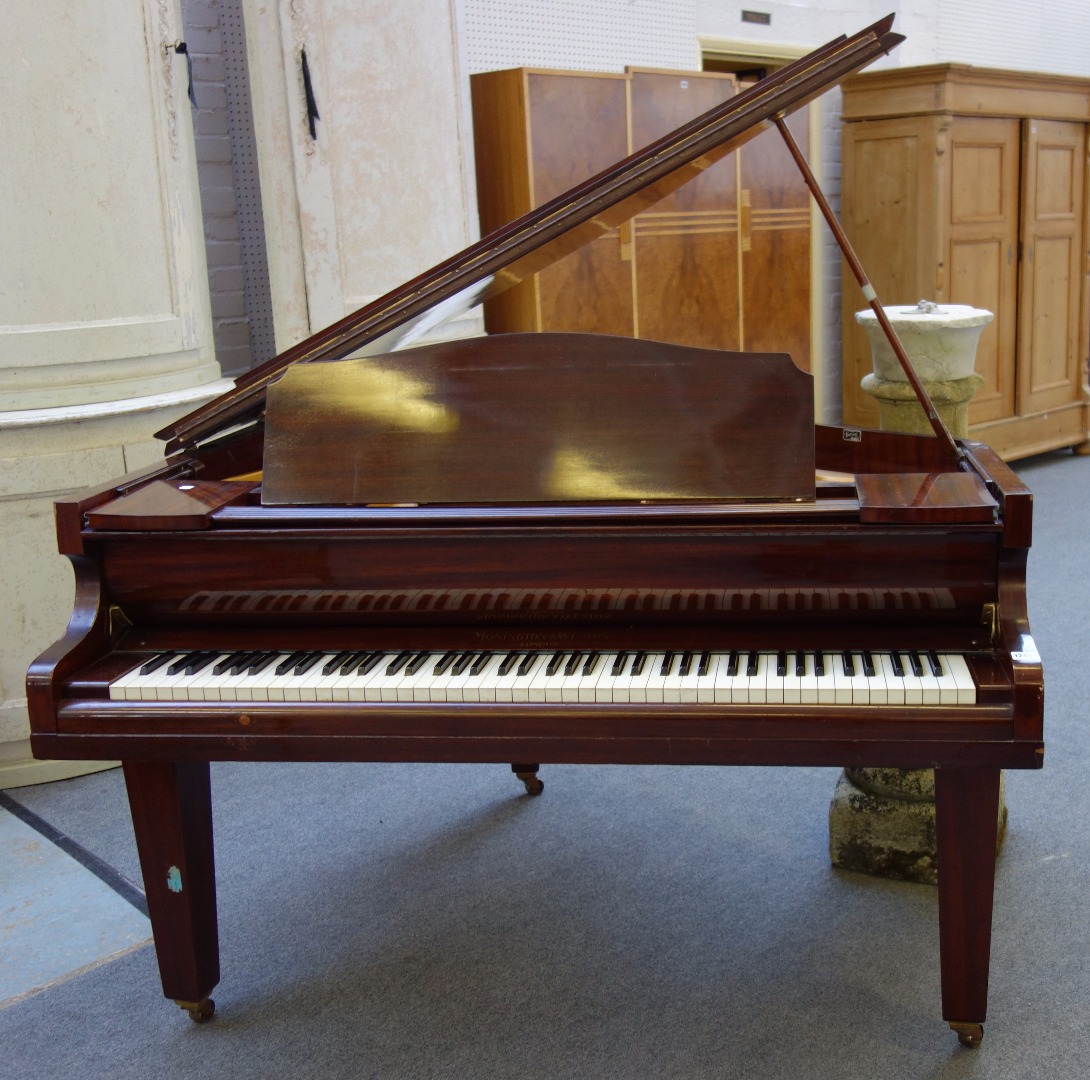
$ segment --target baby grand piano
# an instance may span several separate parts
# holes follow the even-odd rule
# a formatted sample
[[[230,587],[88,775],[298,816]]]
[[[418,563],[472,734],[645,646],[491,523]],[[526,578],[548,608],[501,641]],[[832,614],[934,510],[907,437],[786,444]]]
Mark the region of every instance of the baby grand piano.
[[[811,381],[784,356],[732,354],[590,335],[510,335],[391,351],[382,344],[438,305],[518,279],[658,197],[765,126],[785,128],[782,117],[897,43],[889,18],[850,38],[837,40],[242,378],[231,392],[166,430],[166,464],[56,504],[59,549],[74,565],[77,597],[67,634],[32,665],[27,679],[34,752],[43,757],[122,759],[164,990],[197,1020],[210,1018],[219,970],[209,771],[210,760],[507,762],[535,795],[541,762],[935,767],[943,1014],[966,1046],[980,1043],[985,1018],[1000,769],[1041,767],[1043,677],[1026,616],[1025,567],[1031,536],[1031,494],[987,446],[952,440],[926,401],[936,438],[814,426]]]

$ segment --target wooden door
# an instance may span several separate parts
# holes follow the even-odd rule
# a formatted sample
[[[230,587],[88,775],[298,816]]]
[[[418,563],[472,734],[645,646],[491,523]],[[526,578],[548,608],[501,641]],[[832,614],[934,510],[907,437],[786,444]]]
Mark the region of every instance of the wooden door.
[[[945,301],[947,282],[942,271],[947,232],[945,204],[938,194],[944,186],[939,177],[946,155],[940,154],[942,117],[914,116],[847,123],[843,129],[842,156],[842,211],[846,232],[884,306],[913,305],[921,299]],[[845,422],[865,427],[879,427],[879,414],[876,400],[861,389],[860,380],[873,368],[869,340],[853,316],[867,307],[855,277],[842,260],[843,413]]]
[[[707,348],[742,349],[739,285],[739,246],[736,154],[720,161],[634,219],[632,226],[635,261],[636,337]],[[630,70],[631,151],[638,150],[734,95],[736,82],[728,76]]]
[[[970,403],[970,423],[999,419],[1014,412],[1015,390],[1016,309],[1018,274],[1018,241],[1020,122],[1010,118],[954,118],[948,138],[950,223],[948,266],[948,301],[991,311],[995,317],[982,333],[976,355],[976,371],[986,382]]]
[[[739,162],[742,286],[741,348],[752,351],[787,352],[801,370],[810,370],[811,238],[810,193],[778,130],[767,130],[737,151]],[[788,128],[805,157],[809,151],[809,109],[802,109],[789,116]]]
[[[1018,412],[1024,415],[1064,405],[1079,399],[1080,304],[1083,289],[1082,204],[1086,162],[1086,125],[1064,121],[1026,120],[1023,125],[1022,278],[1020,294],[1018,389]]]
[[[527,77],[528,136],[532,166],[529,209],[537,207],[624,158],[627,153],[626,118],[626,82],[622,76],[592,76],[530,71]],[[631,254],[623,230],[611,230],[536,275],[535,328],[553,331],[590,332],[631,336],[634,332]]]

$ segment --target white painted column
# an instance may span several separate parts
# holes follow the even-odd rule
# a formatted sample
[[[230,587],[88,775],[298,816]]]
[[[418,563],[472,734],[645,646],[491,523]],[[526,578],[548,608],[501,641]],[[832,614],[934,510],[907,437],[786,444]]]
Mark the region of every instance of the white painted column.
[[[0,158],[0,189],[9,193],[9,208],[0,218],[0,538],[5,556],[0,598],[0,787],[51,779],[72,769],[30,762],[23,676],[32,658],[61,634],[72,608],[72,571],[56,550],[51,503],[55,497],[114,477],[161,456],[151,432],[225,388],[213,350],[185,58],[176,51],[181,23],[175,0],[100,0],[95,4],[42,0],[9,6],[0,43],[0,99],[5,102],[5,146]]]

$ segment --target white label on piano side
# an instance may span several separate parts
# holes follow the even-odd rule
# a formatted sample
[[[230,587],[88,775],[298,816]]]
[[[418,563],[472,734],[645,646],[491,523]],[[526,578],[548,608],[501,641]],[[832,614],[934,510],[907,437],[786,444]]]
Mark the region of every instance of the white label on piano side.
[[[1020,635],[1019,649],[1012,651],[1012,659],[1017,662],[1024,663],[1041,664],[1041,658],[1032,636],[1028,634]]]
[[[850,428],[844,428],[842,431],[842,437],[844,441],[856,443],[861,443],[862,439],[862,432],[860,429]]]

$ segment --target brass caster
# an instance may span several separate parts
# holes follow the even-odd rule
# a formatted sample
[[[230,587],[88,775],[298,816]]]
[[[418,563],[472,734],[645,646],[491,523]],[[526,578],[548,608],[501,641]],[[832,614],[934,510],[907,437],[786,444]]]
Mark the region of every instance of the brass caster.
[[[215,1010],[215,1002],[209,997],[197,1002],[193,1002],[177,1000],[176,1004],[182,1009],[187,1012],[193,1022],[200,1024],[208,1022],[213,1018]]]
[[[957,1035],[959,1041],[963,1046],[974,1049],[979,1047],[983,1038],[983,1025],[979,1023],[968,1023],[950,1022],[950,1027]]]
[[[522,781],[525,786],[527,794],[534,796],[540,795],[544,789],[544,782],[534,773],[528,773],[518,772],[516,775],[518,779]]]

